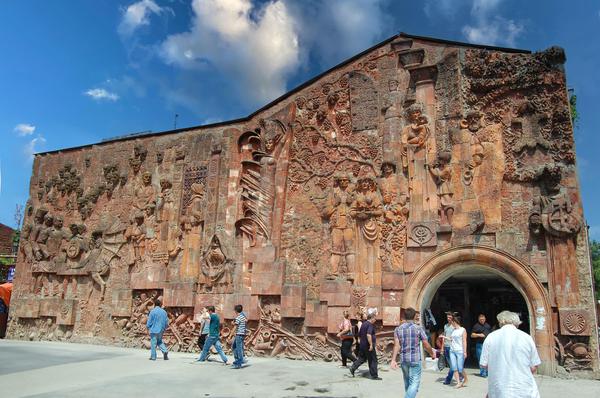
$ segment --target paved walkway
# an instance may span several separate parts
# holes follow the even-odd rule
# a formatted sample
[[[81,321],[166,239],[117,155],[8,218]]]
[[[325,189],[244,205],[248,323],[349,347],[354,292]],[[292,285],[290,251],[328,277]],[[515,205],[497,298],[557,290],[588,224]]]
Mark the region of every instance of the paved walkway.
[[[391,371],[385,365],[380,373],[383,381],[373,381],[363,377],[349,378],[345,369],[341,369],[332,363],[296,361],[282,359],[250,358],[250,365],[240,370],[234,370],[217,362],[195,363],[196,355],[183,353],[170,353],[171,361],[148,361],[149,351],[100,346],[47,342],[28,342],[0,340],[0,394],[1,398],[16,397],[144,397],[261,397],[367,397],[371,398],[402,397],[403,391],[400,371]],[[538,376],[537,380],[543,398],[563,398],[571,396],[579,398],[600,398],[600,381],[578,380],[562,380]],[[442,385],[440,373],[426,371],[423,376],[419,398],[485,397],[486,381],[474,375],[470,379],[469,387],[459,390]]]

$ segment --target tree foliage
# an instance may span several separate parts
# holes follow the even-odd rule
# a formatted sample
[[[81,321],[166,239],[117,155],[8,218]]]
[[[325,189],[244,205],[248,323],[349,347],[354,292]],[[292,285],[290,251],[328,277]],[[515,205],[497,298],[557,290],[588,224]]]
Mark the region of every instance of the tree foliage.
[[[592,260],[592,270],[595,282],[596,299],[600,301],[600,242],[592,240],[590,244],[590,248]]]

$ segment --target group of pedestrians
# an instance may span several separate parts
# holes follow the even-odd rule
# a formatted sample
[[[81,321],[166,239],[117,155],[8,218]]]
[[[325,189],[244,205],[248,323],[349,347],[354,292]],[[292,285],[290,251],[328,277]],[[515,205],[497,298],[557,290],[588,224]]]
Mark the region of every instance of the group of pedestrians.
[[[480,369],[480,376],[488,377],[488,398],[512,398],[516,397],[539,398],[539,393],[533,375],[541,362],[532,337],[517,328],[521,323],[518,314],[504,310],[497,317],[500,329],[492,332],[484,314],[478,315],[478,323],[472,328],[471,335],[475,342],[476,354]],[[415,321],[417,311],[411,307],[404,310],[404,320],[394,331],[394,346],[390,368],[402,370],[406,398],[414,398],[418,394],[422,370],[421,344],[433,359],[438,355],[429,343],[424,328]],[[378,375],[375,325],[377,314],[376,309],[370,309],[354,328],[351,323],[349,312],[345,311],[338,335],[341,339],[342,366],[346,367],[348,359],[353,362],[349,370],[352,377],[363,363],[368,362],[370,379],[382,380]],[[464,387],[468,380],[464,367],[464,362],[467,355],[467,333],[458,314],[448,311],[443,336],[443,355],[450,361],[450,370],[443,384],[450,384],[454,377],[457,388]],[[202,350],[198,362],[205,362],[211,350],[214,346],[224,365],[229,364],[220,341],[220,319],[213,306],[206,306],[200,316],[200,334],[198,343]],[[168,349],[161,338],[169,323],[167,314],[160,300],[156,299],[146,324],[150,335],[151,345],[150,360],[156,360],[157,348],[163,353],[164,360],[168,360]],[[244,357],[244,340],[246,333],[247,317],[240,304],[234,306],[235,316],[232,347],[234,356],[232,369],[240,369],[246,361]],[[352,344],[357,337],[357,357],[352,354]]]
[[[221,323],[220,318],[216,313],[215,306],[205,306],[200,316],[200,334],[197,342],[202,352],[196,362],[205,362],[210,354],[210,349],[214,347],[221,359],[224,365],[229,365],[228,359],[224,352],[220,339],[220,329]],[[150,335],[151,343],[151,349],[150,360],[156,360],[156,348],[158,347],[163,354],[164,360],[168,360],[168,350],[162,339],[164,333],[168,326],[168,317],[166,312],[162,307],[162,302],[157,298],[154,302],[154,308],[150,311],[146,325]],[[232,348],[234,356],[234,362],[231,364],[233,369],[241,369],[246,361],[244,357],[244,340],[246,333],[247,317],[243,310],[243,306],[239,304],[234,307],[236,315],[234,324]]]
[[[477,324],[472,328],[470,337],[474,340],[477,360],[480,368],[480,376],[488,379],[488,398],[539,398],[539,392],[533,375],[541,363],[532,336],[516,328],[521,324],[518,314],[508,311],[504,311],[497,315],[500,329],[493,332],[484,314],[479,314]],[[437,354],[436,350],[430,345],[424,328],[415,321],[417,311],[408,307],[404,312],[404,320],[394,331],[394,346],[390,368],[402,370],[406,398],[415,398],[419,390],[422,368],[421,345],[435,361]],[[374,326],[377,314],[376,311],[367,313],[366,320],[359,320],[358,328],[352,329],[348,312],[344,312],[344,317],[338,335],[342,340],[342,366],[346,367],[348,358],[353,361],[350,371],[352,378],[360,365],[368,361],[370,379],[381,380],[377,372],[376,335]],[[467,331],[462,325],[461,317],[453,312],[448,312],[444,333],[440,338],[443,343],[443,354],[450,364],[450,369],[443,383],[449,385],[454,378],[456,388],[461,388],[467,385],[468,377],[463,365],[467,356]],[[352,338],[356,336],[358,341],[358,355],[355,359],[351,352]]]

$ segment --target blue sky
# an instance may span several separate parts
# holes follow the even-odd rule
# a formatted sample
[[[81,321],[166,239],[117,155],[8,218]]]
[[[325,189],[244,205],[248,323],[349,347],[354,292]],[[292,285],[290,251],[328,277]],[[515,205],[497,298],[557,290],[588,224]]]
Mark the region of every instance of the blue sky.
[[[177,127],[193,126],[245,116],[281,94],[345,59],[398,32],[485,44],[540,50],[558,44],[566,49],[568,86],[576,91],[581,118],[575,134],[585,214],[594,238],[600,239],[600,206],[596,204],[600,188],[595,172],[600,144],[600,2],[592,0],[567,1],[561,0],[528,1],[506,0],[284,0],[270,1],[248,0],[145,0],[138,1],[60,0],[47,1],[19,0],[0,3],[0,152],[2,175],[0,198],[0,222],[14,227],[14,207],[27,201],[32,153],[97,142],[106,138],[134,132],[173,129],[174,115],[178,113]]]

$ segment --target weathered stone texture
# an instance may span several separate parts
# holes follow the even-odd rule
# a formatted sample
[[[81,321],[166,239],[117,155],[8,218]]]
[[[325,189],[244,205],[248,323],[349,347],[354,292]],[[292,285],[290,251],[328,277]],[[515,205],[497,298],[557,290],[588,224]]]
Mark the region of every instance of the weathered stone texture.
[[[330,360],[338,356],[336,334],[345,309],[354,317],[375,306],[381,326],[380,349],[388,350],[403,307],[413,306],[422,311],[424,293],[439,273],[477,263],[518,282],[531,310],[531,329],[549,373],[557,363],[574,369],[597,368],[597,336],[591,332],[595,321],[582,210],[575,168],[575,154],[561,49],[553,48],[540,53],[463,45],[400,35],[345,63],[242,121],[112,141],[84,147],[36,155],[19,252],[11,336],[25,338],[93,339],[130,346],[148,345],[144,324],[153,299],[161,297],[172,321],[165,340],[178,350],[193,350],[199,312],[205,305],[215,305],[227,321],[234,317],[233,305],[242,303],[250,319],[247,347],[255,354]],[[221,333],[226,342],[231,339],[228,323]]]

